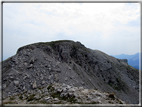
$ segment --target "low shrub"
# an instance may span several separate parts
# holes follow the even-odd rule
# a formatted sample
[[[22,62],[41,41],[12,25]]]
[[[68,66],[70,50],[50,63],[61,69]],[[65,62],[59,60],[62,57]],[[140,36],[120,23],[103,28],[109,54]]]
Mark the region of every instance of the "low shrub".
[[[108,95],[108,97],[114,100],[115,98],[114,93],[112,93]]]
[[[27,101],[31,101],[35,99],[34,98],[35,94],[30,95],[27,99]]]

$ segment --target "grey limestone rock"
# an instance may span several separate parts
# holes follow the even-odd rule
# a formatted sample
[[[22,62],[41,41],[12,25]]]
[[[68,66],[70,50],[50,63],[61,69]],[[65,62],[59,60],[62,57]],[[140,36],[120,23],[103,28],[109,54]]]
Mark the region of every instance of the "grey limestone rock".
[[[42,84],[45,84],[45,81],[42,81]]]
[[[32,85],[33,90],[34,89],[37,88],[36,80]]]
[[[19,85],[19,81],[15,80],[14,83],[15,86],[18,86]]]
[[[83,87],[77,90],[91,89],[95,89],[99,90],[103,92],[107,92],[111,93],[115,92],[117,97],[121,99],[127,103],[135,104],[139,104],[139,71],[128,65],[126,60],[120,60],[110,56],[98,50],[87,49],[84,45],[79,42],[76,42],[68,40],[60,40],[62,41],[43,42],[27,45],[19,48],[16,54],[8,59],[2,62],[3,63],[2,68],[3,75],[2,76],[2,82],[6,87],[3,91],[3,98],[7,97],[9,94],[12,95],[15,93],[20,93],[26,90],[35,90],[41,87],[48,85],[54,84],[55,82],[62,83],[63,91],[70,91],[69,93],[75,92],[76,88],[69,88],[65,86],[68,85],[74,87]],[[75,95],[79,95],[76,92]],[[25,85],[25,89],[24,88]],[[91,99],[91,95],[90,96]]]

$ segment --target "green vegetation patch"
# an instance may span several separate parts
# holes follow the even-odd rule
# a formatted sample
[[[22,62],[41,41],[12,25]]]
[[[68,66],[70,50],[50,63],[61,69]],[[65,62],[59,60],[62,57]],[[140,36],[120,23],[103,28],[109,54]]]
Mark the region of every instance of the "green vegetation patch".
[[[55,92],[57,93],[51,93],[51,96],[54,98],[60,98],[60,94],[62,93],[59,92]]]
[[[14,100],[15,98],[16,97],[12,96],[11,95],[10,100]]]
[[[71,96],[68,94],[64,96],[61,97],[61,93],[63,92],[52,92],[51,95],[51,97],[56,98],[60,99],[58,100],[63,100],[68,102],[75,103],[77,100],[76,101],[75,96]]]
[[[19,99],[21,99],[22,101],[23,97],[22,94],[21,96],[20,94]]]
[[[72,103],[76,103],[77,99],[76,101],[75,96],[71,96],[73,97],[68,97],[67,101]]]
[[[112,93],[107,96],[113,100],[115,99],[114,93]]]
[[[55,90],[53,86],[52,88],[53,85],[49,85],[47,88],[50,92],[53,92]]]
[[[45,87],[38,87],[39,90],[43,89]]]
[[[28,98],[27,96],[27,101],[31,101],[35,99],[34,98],[35,94],[30,95]]]
[[[75,96],[69,96],[69,94],[65,95],[67,96],[59,97],[60,100],[65,100],[72,103],[76,103],[77,99],[76,101]]]

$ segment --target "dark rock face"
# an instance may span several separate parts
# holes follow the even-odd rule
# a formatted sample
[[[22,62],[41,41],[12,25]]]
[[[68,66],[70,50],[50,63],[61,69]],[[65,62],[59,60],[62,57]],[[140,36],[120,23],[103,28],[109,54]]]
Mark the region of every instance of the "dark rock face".
[[[121,60],[128,64],[128,60],[126,59],[119,59]]]
[[[128,65],[125,60],[120,60],[113,57],[109,56],[104,53],[97,50],[92,50],[87,48],[79,42],[67,41],[55,41],[47,43],[38,43],[29,45],[19,48],[16,54],[2,63],[3,64],[2,68],[3,74],[3,96],[4,98],[11,95],[15,95],[26,90],[34,89],[56,83],[64,83],[72,86],[79,87],[81,86],[88,89],[97,89],[104,92],[116,93],[116,96],[121,99],[127,103],[133,103],[131,104],[139,103],[139,74],[138,70],[135,69]]]

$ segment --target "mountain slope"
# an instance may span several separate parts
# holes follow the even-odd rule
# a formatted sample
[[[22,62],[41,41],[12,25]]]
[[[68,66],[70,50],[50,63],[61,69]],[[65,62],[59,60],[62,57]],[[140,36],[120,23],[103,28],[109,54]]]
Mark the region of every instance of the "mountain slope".
[[[127,103],[138,103],[139,79],[139,71],[134,68],[130,66],[122,60],[117,59],[97,50],[92,50],[87,48],[79,42],[69,41],[68,39],[63,41],[57,41],[42,43],[44,42],[29,45],[19,48],[16,54],[3,62],[3,68],[2,66],[3,74],[3,97],[5,98],[10,95],[15,95],[22,92],[33,89],[33,90],[39,87],[44,87],[51,84],[58,83],[64,83],[72,86],[79,87],[83,87],[89,89],[95,89],[99,90],[103,92],[115,93],[117,97],[126,102]]]

